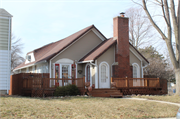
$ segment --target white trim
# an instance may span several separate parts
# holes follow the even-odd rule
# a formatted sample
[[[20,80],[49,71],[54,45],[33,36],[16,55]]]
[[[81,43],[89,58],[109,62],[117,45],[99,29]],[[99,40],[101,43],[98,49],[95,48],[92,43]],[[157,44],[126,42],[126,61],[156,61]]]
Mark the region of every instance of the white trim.
[[[29,73],[29,67],[26,68],[26,73]]]
[[[6,19],[10,19],[12,18],[7,16],[7,17],[0,16],[0,18]]]
[[[76,67],[76,79],[77,77],[77,67],[78,67],[77,63],[75,63]]]
[[[26,55],[25,64],[31,63],[30,62],[34,62],[35,60],[34,53],[33,52]],[[28,55],[32,56],[31,57],[31,60],[29,61],[27,58]]]
[[[140,68],[138,64],[136,63],[132,63],[132,67],[133,66],[137,67],[137,78],[140,78]],[[133,78],[134,78],[134,77],[133,76]]]
[[[106,64],[108,69],[108,74],[107,75],[109,84],[108,88],[110,88],[110,77],[109,72],[110,74],[109,68],[109,64],[107,62],[103,61],[99,64],[99,88],[102,88],[101,83],[101,74],[100,76],[101,70],[101,66],[102,64]]]
[[[92,69],[93,69],[91,64],[90,67],[90,86],[92,86]]]
[[[8,21],[9,19],[9,24],[8,37],[8,71],[7,75],[8,73],[7,80],[7,95],[9,92],[10,85],[9,87],[10,83],[10,79],[11,67],[10,69],[11,64],[9,63],[11,63],[10,58],[11,57],[10,54],[10,47],[11,33],[11,19],[9,16]]]
[[[50,60],[49,66],[49,70],[50,78],[52,78],[51,75],[52,67],[51,66],[51,62]],[[51,86],[51,79],[50,81],[50,88]]]
[[[129,48],[129,49],[140,61],[144,61],[146,64],[150,64],[140,55],[139,54],[131,45]]]
[[[13,70],[14,71],[28,67],[39,64],[47,62],[45,59],[44,61],[38,62],[33,64],[27,65],[23,67],[18,68]]]
[[[75,62],[72,60],[67,58],[64,58],[60,59],[54,63],[65,64],[73,64]]]
[[[101,35],[94,27],[92,30],[102,41],[106,40],[106,38]]]
[[[77,62],[79,64],[84,63],[93,62],[95,60],[89,60],[85,61]]]
[[[96,63],[95,68],[95,88],[97,89],[99,87],[98,84],[98,69],[97,60],[95,60],[95,65]]]
[[[92,72],[91,68],[91,64],[87,63],[85,66],[85,83],[87,79],[86,73],[87,75],[87,69],[86,71],[88,64],[90,67],[90,86],[92,86],[92,78],[91,73],[92,75],[91,71]]]
[[[55,63],[53,63],[53,78],[55,78]],[[55,84],[55,79],[54,81],[54,86]]]
[[[33,64],[32,69],[32,73],[35,73],[35,66]]]
[[[141,61],[142,61],[142,57],[141,59],[138,54],[133,51],[134,50],[130,48],[130,51]]]
[[[143,74],[143,70],[142,61],[141,62],[141,78],[144,78]]]

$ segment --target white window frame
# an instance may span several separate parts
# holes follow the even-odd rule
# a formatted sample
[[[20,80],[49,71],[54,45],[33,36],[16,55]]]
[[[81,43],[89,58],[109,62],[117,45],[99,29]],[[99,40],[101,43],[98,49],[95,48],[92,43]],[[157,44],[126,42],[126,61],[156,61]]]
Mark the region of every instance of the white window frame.
[[[87,67],[89,64],[90,68],[90,86],[92,86],[92,74],[91,76],[92,72],[92,65],[88,63],[85,65],[85,81],[86,83],[87,75],[86,77],[87,71]]]
[[[137,68],[137,78],[141,78],[140,75],[140,68],[138,64],[137,63],[133,63],[132,66]],[[133,76],[133,78],[134,78],[134,77]]]

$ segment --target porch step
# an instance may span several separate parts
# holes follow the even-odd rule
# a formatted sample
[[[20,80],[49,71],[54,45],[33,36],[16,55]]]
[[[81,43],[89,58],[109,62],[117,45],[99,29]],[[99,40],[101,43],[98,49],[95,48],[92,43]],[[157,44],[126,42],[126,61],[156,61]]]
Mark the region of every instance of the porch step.
[[[115,89],[93,89],[91,93],[90,94],[94,97],[122,97],[123,95],[119,90]]]

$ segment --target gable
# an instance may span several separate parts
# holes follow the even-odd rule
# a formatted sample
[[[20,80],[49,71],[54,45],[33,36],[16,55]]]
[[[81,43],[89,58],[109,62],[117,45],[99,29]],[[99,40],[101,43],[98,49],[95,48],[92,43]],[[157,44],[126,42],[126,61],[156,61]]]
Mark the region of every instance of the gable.
[[[59,60],[59,59],[66,58],[73,60],[77,60],[77,61],[84,56],[90,51],[102,42],[102,39],[98,36],[97,35],[93,30],[91,30],[82,37],[66,49],[63,49],[65,50],[61,52],[51,60],[52,62],[53,63]]]

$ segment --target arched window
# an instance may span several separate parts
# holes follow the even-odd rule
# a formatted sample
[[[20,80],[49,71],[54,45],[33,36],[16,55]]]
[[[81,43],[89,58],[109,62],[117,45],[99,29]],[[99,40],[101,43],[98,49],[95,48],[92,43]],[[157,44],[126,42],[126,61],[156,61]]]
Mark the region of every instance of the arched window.
[[[106,70],[106,64],[102,64],[101,67],[101,82],[106,82],[106,72],[107,68]]]
[[[87,65],[86,70],[86,82],[90,82],[90,65]]]
[[[138,73],[140,73],[139,69],[139,65],[136,63],[134,63],[132,64],[133,68],[133,78],[140,78],[140,74]]]

